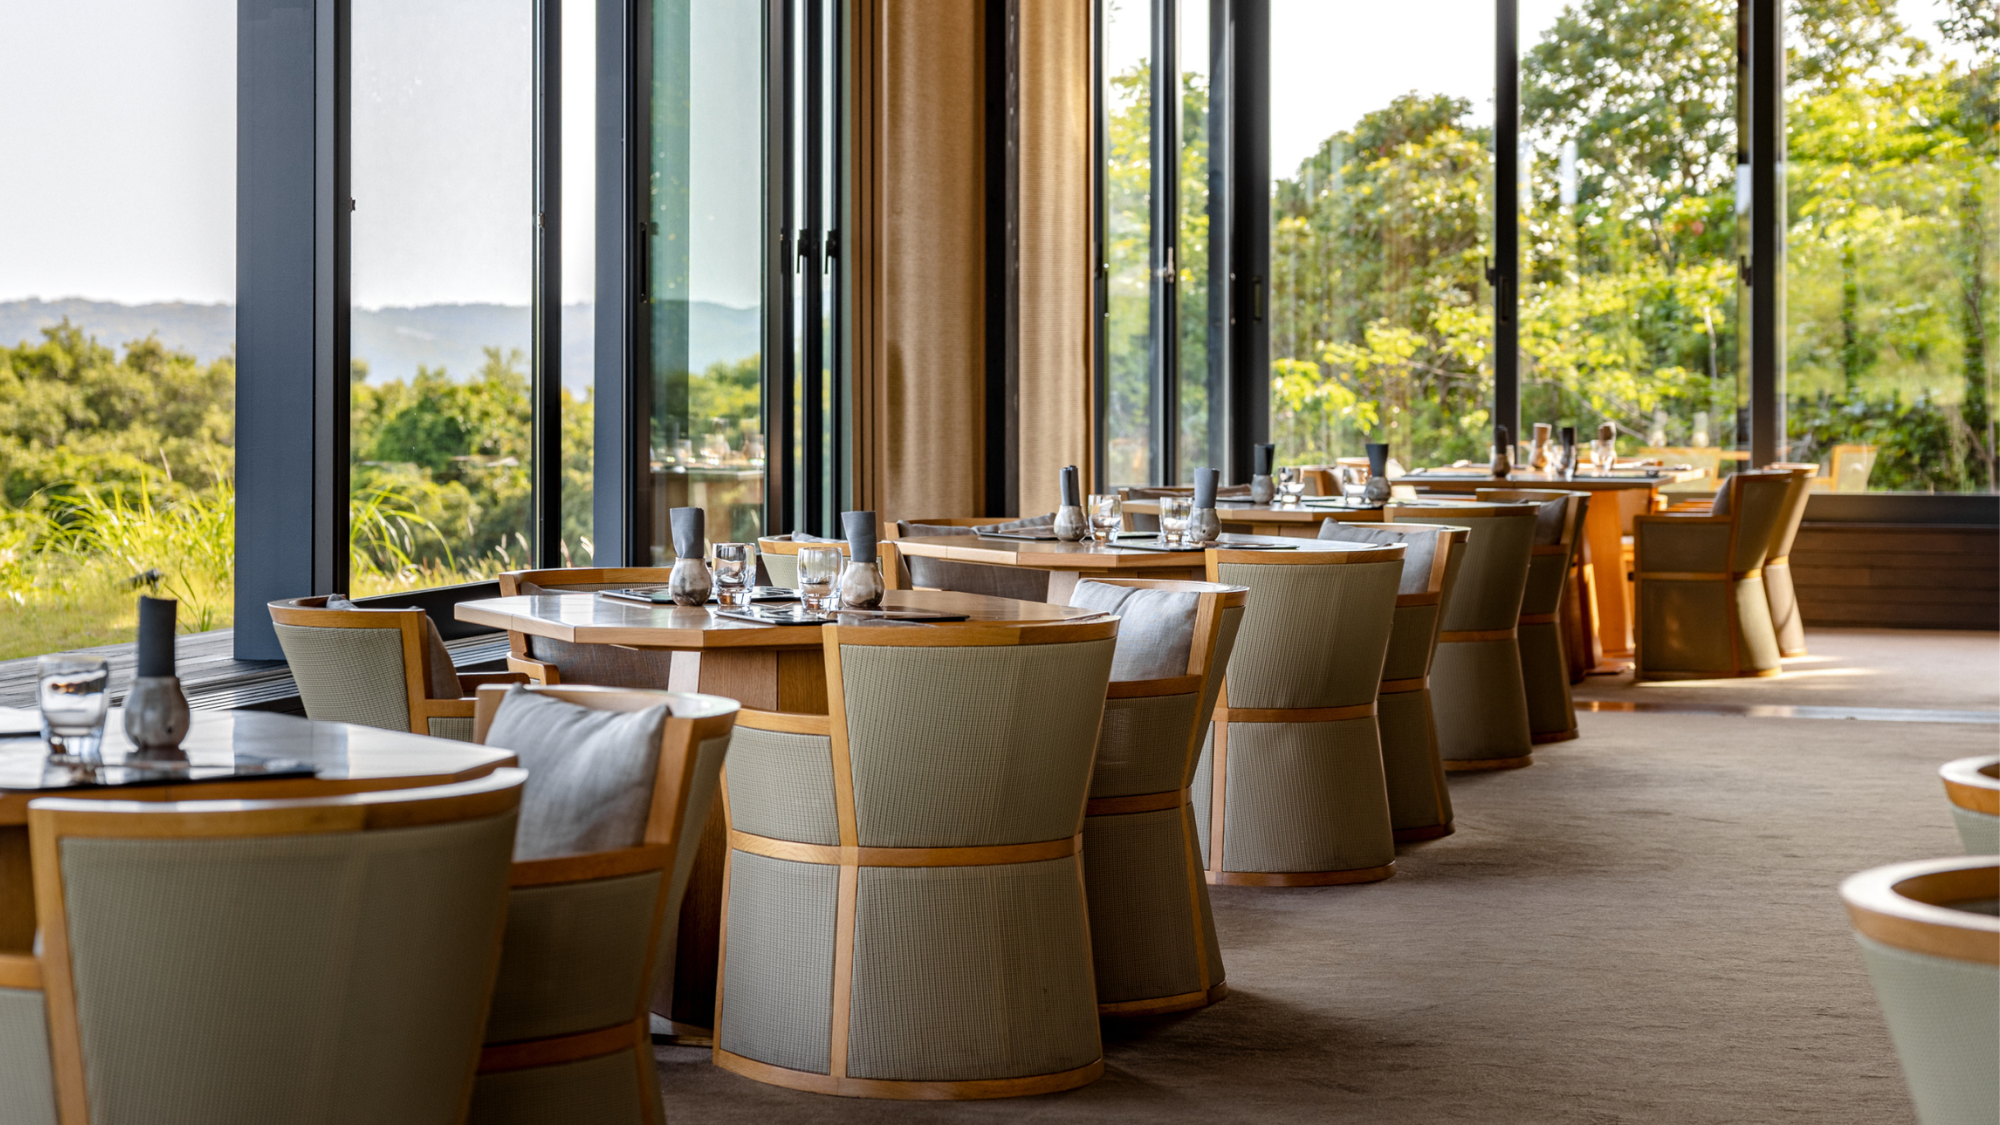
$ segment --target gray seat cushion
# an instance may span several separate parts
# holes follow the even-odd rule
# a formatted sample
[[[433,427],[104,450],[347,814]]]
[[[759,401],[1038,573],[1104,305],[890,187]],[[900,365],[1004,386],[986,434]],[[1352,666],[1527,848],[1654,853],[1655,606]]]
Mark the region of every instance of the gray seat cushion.
[[[1406,548],[1398,592],[1400,596],[1428,593],[1439,539],[1435,527],[1429,526],[1400,530],[1390,526],[1349,524],[1329,518],[1322,523],[1317,538],[1323,541],[1361,542],[1385,546],[1402,545]]]
[[[898,521],[898,537],[951,536],[974,536],[979,533],[974,527],[964,526],[927,524],[908,521]]]
[[[1200,595],[1190,592],[1135,588],[1085,580],[1076,583],[1069,605],[1121,616],[1110,678],[1115,681],[1160,679],[1187,675]]]
[[[426,615],[425,622],[427,658],[431,675],[432,699],[462,699],[465,693],[456,673],[454,663],[435,622]],[[325,605],[326,609],[358,611],[373,607],[360,607],[342,594],[328,595]]]
[[[978,525],[973,529],[982,535],[997,532],[1007,532],[1052,527],[1056,513],[1049,513],[1044,515],[990,524]]]
[[[529,773],[522,797],[514,856],[517,861],[632,847],[643,842],[651,803],[663,725],[671,711],[666,703],[638,712],[611,712],[590,709],[515,687],[508,692],[495,714],[484,744],[514,752]]]

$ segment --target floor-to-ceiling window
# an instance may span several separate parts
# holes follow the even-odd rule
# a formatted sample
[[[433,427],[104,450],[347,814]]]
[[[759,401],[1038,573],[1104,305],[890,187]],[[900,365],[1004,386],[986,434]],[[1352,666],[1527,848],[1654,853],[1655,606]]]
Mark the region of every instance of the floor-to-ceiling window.
[[[1152,6],[1149,0],[1105,0],[1101,16],[1104,88],[1099,99],[1104,120],[1103,226],[1104,232],[1104,381],[1104,483],[1142,484],[1154,481],[1156,412],[1153,373],[1153,149]]]
[[[2000,140],[1994,129],[1995,88],[2000,78],[1991,6],[1909,3],[1835,9],[1823,4],[1792,4],[1787,95],[1788,218],[1785,300],[1785,392],[1789,459],[1817,464],[1827,486],[1842,491],[1992,491],[1995,486],[1995,389],[2000,373]]]
[[[535,5],[529,0],[352,1],[350,343],[350,587],[356,595],[465,581],[532,564],[532,371],[535,224],[534,159]]]

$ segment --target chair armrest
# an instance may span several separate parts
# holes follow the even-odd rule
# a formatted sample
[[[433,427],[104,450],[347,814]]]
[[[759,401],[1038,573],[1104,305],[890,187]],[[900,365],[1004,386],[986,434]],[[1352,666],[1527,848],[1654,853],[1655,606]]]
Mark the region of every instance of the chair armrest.
[[[39,990],[43,987],[40,961],[38,957],[28,954],[0,954],[0,988],[27,990]]]
[[[476,701],[473,697],[460,699],[427,699],[422,701],[417,719],[456,717],[473,717],[475,713]]]
[[[557,684],[562,682],[558,666],[536,658],[511,654],[507,659],[509,671],[521,674],[526,677],[528,682],[546,685]]]
[[[462,687],[466,689],[469,695],[476,694],[477,687],[486,685],[523,684],[531,682],[531,677],[525,672],[511,670],[503,673],[460,673],[459,678]]]

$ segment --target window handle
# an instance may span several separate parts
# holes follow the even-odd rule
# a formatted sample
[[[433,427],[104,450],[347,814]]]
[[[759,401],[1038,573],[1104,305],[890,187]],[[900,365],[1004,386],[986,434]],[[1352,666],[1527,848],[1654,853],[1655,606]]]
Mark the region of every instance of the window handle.
[[[832,264],[837,252],[838,245],[837,240],[837,231],[829,230],[826,234],[823,265],[822,270],[823,274],[830,273]]]

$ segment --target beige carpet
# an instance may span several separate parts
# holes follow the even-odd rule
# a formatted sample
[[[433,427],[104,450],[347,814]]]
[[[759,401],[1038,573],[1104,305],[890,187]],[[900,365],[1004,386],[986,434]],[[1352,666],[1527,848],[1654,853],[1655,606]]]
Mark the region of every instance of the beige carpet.
[[[1763,704],[1976,710],[2000,710],[2000,632],[1855,629],[1809,632],[1806,656],[1783,660],[1784,676],[1772,679],[1738,679],[1633,683],[1631,675],[1590,677],[1575,690],[1578,699],[1739,705]]]
[[[1584,738],[1542,749],[1528,770],[1453,777],[1458,834],[1402,850],[1397,878],[1370,887],[1285,890],[1218,888],[1213,898],[1233,995],[1204,1012],[1107,1030],[1107,1075],[1069,1094],[987,1103],[893,1103],[830,1098],[775,1089],[716,1070],[701,1050],[659,1049],[669,1117],[686,1122],[1173,1121],[1844,1123],[1899,1125],[1915,1118],[1833,888],[1844,874],[1882,863],[1956,852],[1958,845],[1934,767],[1949,758],[1996,750],[2000,726],[1607,713],[1582,715]],[[1870,651],[1957,667],[1973,643],[1993,647],[1994,635],[1899,634]],[[1932,708],[1991,709],[1992,677],[1927,699]],[[1916,706],[1863,692],[1843,705]]]

